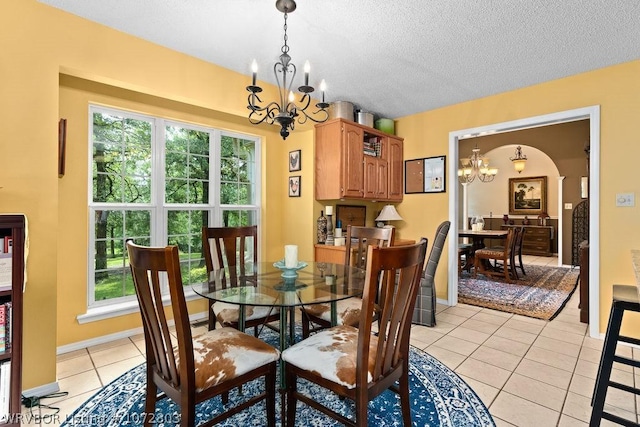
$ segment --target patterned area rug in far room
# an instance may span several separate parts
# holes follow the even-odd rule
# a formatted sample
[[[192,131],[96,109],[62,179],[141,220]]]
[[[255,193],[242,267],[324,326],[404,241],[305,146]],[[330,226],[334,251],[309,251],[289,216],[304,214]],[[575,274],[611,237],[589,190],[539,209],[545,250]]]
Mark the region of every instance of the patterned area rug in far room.
[[[465,272],[460,276],[458,284],[458,302],[546,320],[551,320],[560,312],[576,288],[579,276],[579,269],[525,265],[526,277],[519,273],[520,279],[507,283],[498,278],[490,279],[480,274],[474,279],[471,274]]]
[[[433,357],[414,347],[410,347],[410,393],[413,426],[482,427],[496,427],[489,412],[478,396],[459,376]],[[61,427],[99,426],[103,427],[128,426],[141,426],[144,412],[144,394],[146,382],[145,365],[141,364],[106,386],[65,419]],[[368,408],[368,426],[402,426],[399,400],[396,394],[388,390],[370,402]],[[320,387],[300,379],[298,389],[323,401],[327,405],[346,416],[351,417],[355,408],[350,400],[342,399]],[[227,426],[266,426],[265,406],[262,402],[234,416],[218,425]],[[341,426],[338,422],[299,402],[297,407],[296,426]],[[179,407],[164,398],[157,404],[154,419],[156,427],[174,426],[179,418]],[[219,397],[215,397],[196,406],[196,426],[224,409]],[[238,396],[237,388],[229,394],[230,405],[239,400],[243,401],[263,390],[264,381],[256,380],[242,386],[243,396]],[[266,328],[259,336],[270,344],[277,345],[279,335]],[[277,425],[281,425],[280,418],[280,393],[276,393]]]

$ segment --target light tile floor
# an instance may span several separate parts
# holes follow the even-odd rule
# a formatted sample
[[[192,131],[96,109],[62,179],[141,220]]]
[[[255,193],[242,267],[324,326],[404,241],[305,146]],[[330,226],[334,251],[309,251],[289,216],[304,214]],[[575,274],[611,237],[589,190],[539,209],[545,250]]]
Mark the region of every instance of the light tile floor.
[[[498,426],[540,427],[553,426],[586,426],[591,412],[590,404],[603,341],[588,337],[587,325],[579,322],[578,292],[574,292],[569,302],[558,316],[550,322],[463,304],[453,307],[437,305],[437,326],[431,328],[417,325],[412,328],[411,343],[436,357],[459,375],[472,387],[488,408]],[[65,354],[59,356],[57,362],[58,379],[61,390],[69,392],[66,398],[46,399],[42,402],[59,408],[61,418],[68,415],[101,388],[128,370],[144,361],[144,338],[140,335]],[[629,394],[609,389],[607,403],[613,412],[632,419],[639,413],[637,401]],[[625,366],[616,366],[613,375],[619,382],[639,386],[640,374]],[[526,257],[525,264],[556,265],[556,258]],[[619,353],[640,358],[639,350],[620,346]],[[33,409],[35,413],[46,414],[51,411]],[[43,418],[41,424],[52,424],[49,419]],[[605,420],[602,425],[612,425]]]

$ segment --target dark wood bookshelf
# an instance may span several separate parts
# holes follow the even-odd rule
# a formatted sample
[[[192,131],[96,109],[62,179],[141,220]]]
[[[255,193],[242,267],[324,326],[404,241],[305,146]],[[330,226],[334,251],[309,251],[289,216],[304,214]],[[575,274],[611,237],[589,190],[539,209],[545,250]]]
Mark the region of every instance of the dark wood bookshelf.
[[[22,327],[24,270],[25,266],[24,252],[25,246],[26,224],[25,215],[0,215],[0,237],[10,236],[13,240],[13,245],[11,261],[12,268],[11,273],[11,289],[0,291],[0,304],[12,302],[11,319],[8,319],[11,330],[11,342],[6,344],[10,347],[5,351],[0,353],[0,363],[11,362],[10,368],[9,407],[9,418],[7,422],[0,424],[0,426],[20,426],[22,380]]]

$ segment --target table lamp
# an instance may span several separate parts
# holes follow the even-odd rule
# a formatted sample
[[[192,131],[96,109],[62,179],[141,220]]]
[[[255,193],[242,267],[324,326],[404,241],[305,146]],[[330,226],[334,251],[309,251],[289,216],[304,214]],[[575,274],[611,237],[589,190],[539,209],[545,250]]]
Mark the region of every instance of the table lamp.
[[[378,216],[375,220],[377,226],[381,228],[385,226],[385,221],[389,221],[402,220],[402,217],[398,213],[393,205],[385,205],[382,210]],[[386,226],[394,227],[390,225]]]

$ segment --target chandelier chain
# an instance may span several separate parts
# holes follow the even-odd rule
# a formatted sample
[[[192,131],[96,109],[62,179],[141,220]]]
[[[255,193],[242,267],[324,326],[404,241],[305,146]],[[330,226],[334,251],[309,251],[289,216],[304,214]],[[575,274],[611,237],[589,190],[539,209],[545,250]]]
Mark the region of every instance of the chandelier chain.
[[[284,33],[284,44],[281,49],[281,50],[283,54],[287,54],[289,50],[289,47],[287,43],[288,39],[287,30],[287,19],[288,15],[285,8],[284,17],[284,27],[283,25]]]

